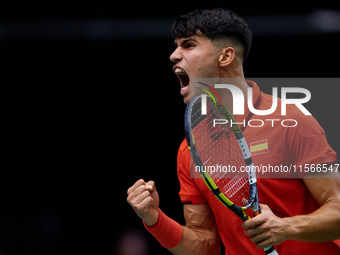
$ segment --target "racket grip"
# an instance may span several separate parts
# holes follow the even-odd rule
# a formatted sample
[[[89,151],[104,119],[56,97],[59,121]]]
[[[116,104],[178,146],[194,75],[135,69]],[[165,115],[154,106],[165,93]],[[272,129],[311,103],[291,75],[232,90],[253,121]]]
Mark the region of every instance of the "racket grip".
[[[268,246],[270,247],[265,247],[264,250],[266,255],[279,255],[276,250],[275,250],[273,246]]]
[[[264,250],[266,255],[279,255],[276,250],[275,250],[273,246],[268,246],[270,247],[265,247]],[[256,209],[254,211],[255,216],[259,215],[261,212],[258,204],[256,204]]]

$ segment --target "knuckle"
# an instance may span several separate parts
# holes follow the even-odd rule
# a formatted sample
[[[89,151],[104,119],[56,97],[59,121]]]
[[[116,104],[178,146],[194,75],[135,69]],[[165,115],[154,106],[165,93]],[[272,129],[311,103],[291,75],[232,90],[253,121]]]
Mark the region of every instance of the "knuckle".
[[[135,206],[136,210],[139,212],[144,212],[146,209],[146,205],[140,204],[139,204]]]
[[[149,197],[146,197],[144,201],[145,203],[144,202],[145,207],[147,207],[151,206],[151,205],[154,200],[151,196],[147,196]]]
[[[130,195],[129,195],[126,200],[128,200],[126,201],[130,204],[132,204],[133,197]]]
[[[268,220],[270,219],[266,220],[265,224],[263,224],[263,228],[267,231],[271,231],[272,227],[272,224],[270,220]]]
[[[134,206],[133,199],[128,197],[127,200],[128,204],[129,204],[133,207]]]
[[[131,191],[132,187],[130,187],[127,191],[127,195],[130,195],[131,193]]]
[[[141,185],[144,184],[145,184],[145,183],[144,179],[139,179],[136,183]]]
[[[147,183],[150,185],[155,186],[154,180],[153,182],[152,180]]]
[[[146,190],[141,194],[146,197],[151,196],[151,194],[149,190]]]

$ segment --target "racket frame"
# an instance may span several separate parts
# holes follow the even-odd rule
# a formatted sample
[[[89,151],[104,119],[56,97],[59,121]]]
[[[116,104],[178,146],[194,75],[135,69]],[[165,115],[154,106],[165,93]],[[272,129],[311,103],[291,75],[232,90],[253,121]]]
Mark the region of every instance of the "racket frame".
[[[205,96],[211,103],[213,102],[229,123],[236,123],[230,127],[235,135],[243,155],[243,156],[247,169],[250,193],[247,204],[241,207],[236,205],[225,196],[219,189],[209,174],[205,171],[200,170],[199,172],[202,178],[208,187],[219,201],[233,212],[244,221],[251,219],[245,212],[248,208],[252,207],[255,216],[261,213],[260,211],[258,199],[257,184],[256,175],[248,146],[244,138],[241,130],[233,117],[225,107],[208,95],[204,94],[195,97],[190,101],[186,108],[184,121],[185,125],[185,132],[189,150],[196,166],[203,166],[203,164],[196,149],[195,142],[192,132],[191,119],[192,108],[198,100]],[[279,255],[273,247],[274,246],[264,247],[265,253],[269,255]]]
[[[250,219],[250,218],[244,211],[248,209],[251,205],[255,215],[259,215],[259,208],[257,192],[256,175],[254,171],[253,164],[248,146],[238,125],[235,124],[231,126],[231,129],[235,135],[243,155],[243,158],[245,162],[249,180],[249,189],[250,195],[247,204],[241,207],[236,205],[223,194],[212,179],[208,172],[200,170],[199,172],[202,178],[205,182],[208,187],[219,201],[231,210],[244,221]],[[190,101],[186,109],[185,114],[185,131],[189,149],[195,164],[199,166],[203,166],[203,164],[196,149],[195,145],[195,141],[193,135],[191,131],[191,116],[193,107],[197,102],[200,99],[204,96],[206,96],[208,101],[216,106],[223,115],[226,120],[230,123],[235,123],[236,121],[226,108],[216,101],[211,98],[211,96],[203,94],[195,97],[194,99]]]

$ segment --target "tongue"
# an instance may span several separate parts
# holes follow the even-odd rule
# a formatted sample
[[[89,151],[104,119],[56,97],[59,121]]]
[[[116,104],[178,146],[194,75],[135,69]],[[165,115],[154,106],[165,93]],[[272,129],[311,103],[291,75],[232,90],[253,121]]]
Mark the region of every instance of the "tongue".
[[[181,76],[182,85],[183,87],[187,87],[189,84],[189,77],[186,75],[182,75],[184,76]]]

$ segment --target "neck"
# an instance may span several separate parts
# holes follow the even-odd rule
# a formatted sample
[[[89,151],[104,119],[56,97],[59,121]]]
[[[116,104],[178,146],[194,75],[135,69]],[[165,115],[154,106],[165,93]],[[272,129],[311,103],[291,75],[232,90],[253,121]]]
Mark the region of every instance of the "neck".
[[[244,77],[242,65],[240,65],[239,68],[227,68],[230,70],[222,70],[220,73],[219,83],[214,83],[217,84],[228,84],[233,85],[237,87],[242,91],[245,103],[247,99],[248,89],[249,85],[247,83]],[[230,113],[233,113],[233,101],[235,97],[237,96],[232,94],[232,93],[229,89],[223,88],[221,89],[216,89],[221,98],[222,103],[227,109]]]

